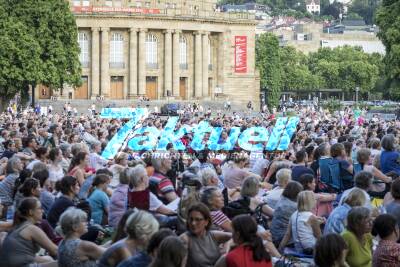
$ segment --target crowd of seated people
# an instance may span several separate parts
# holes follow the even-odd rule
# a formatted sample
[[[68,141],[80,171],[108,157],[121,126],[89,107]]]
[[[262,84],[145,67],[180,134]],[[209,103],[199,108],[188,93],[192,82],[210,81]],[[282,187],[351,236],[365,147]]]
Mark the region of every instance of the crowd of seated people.
[[[180,138],[187,150],[178,152],[171,143],[166,151],[133,151],[126,145],[110,160],[100,156],[107,144],[126,121],[118,119],[104,119],[95,114],[76,116],[65,113],[51,113],[47,116],[31,113],[18,114],[0,113],[0,266],[49,266],[72,267],[89,266],[114,267],[140,266],[194,267],[285,266],[350,266],[400,266],[400,178],[400,162],[398,121],[368,120],[362,123],[354,119],[350,109],[343,114],[305,109],[299,113],[299,123],[287,151],[245,151],[236,143],[232,151],[195,151],[189,146],[194,134],[187,132]],[[248,128],[258,126],[273,130],[275,115],[256,117],[221,114],[211,115],[196,111],[189,113],[184,111],[179,118],[179,124],[194,126],[207,120],[211,125],[224,128],[220,143],[226,142],[232,127]],[[157,114],[151,114],[142,124],[162,130],[168,120]],[[205,134],[205,145],[210,136]]]

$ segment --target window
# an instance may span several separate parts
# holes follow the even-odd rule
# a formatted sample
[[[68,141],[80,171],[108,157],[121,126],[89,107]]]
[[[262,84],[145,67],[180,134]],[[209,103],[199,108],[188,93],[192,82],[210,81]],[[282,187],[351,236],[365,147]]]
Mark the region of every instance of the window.
[[[142,4],[141,2],[136,2],[136,7],[139,8],[143,5]]]
[[[148,68],[155,69],[158,67],[157,64],[158,63],[157,56],[158,55],[157,50],[157,38],[152,34],[148,34],[146,37],[145,45],[146,49],[146,63],[148,67]]]
[[[113,33],[111,37],[110,50],[110,67],[115,68],[124,68],[123,48],[123,37],[121,33]]]
[[[80,48],[80,56],[79,56],[82,67],[86,67],[85,68],[89,67],[89,43],[88,34],[84,32],[79,32],[78,35],[78,41]]]
[[[73,2],[73,6],[81,6],[81,1],[79,0],[74,0]]]
[[[112,0],[106,0],[105,2],[105,6],[110,7],[112,7]]]
[[[188,69],[187,58],[187,43],[186,39],[182,36],[180,36],[179,41],[180,54],[179,58],[180,65],[180,69]]]
[[[145,2],[145,6],[146,8],[150,8],[150,2]]]
[[[90,1],[88,0],[83,0],[82,2],[82,6],[86,7],[90,6]]]

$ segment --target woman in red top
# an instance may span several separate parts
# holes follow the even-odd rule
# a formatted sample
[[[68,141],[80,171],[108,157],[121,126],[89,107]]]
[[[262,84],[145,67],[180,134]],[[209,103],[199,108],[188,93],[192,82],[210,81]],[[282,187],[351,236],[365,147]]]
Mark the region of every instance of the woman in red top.
[[[232,221],[233,233],[233,239],[237,247],[233,249],[226,255],[225,259],[227,267],[272,267],[271,257],[264,246],[262,239],[257,234],[257,224],[251,216],[247,215],[240,215],[235,217]]]

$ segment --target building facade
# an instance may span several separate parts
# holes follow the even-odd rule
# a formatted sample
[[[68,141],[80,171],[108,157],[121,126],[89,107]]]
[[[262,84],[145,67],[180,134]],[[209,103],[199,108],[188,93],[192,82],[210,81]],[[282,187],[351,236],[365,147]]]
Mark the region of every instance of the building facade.
[[[75,14],[78,28],[78,41],[81,49],[80,58],[82,66],[82,86],[78,88],[64,88],[56,93],[59,98],[84,99],[95,99],[101,95],[106,99],[135,99],[139,97],[161,100],[168,97],[179,100],[211,100],[221,97],[229,98],[233,102],[259,102],[260,82],[255,66],[255,22],[251,14],[236,14],[220,13],[216,8],[216,0],[193,1],[187,0],[170,0],[169,2],[157,0],[70,0],[71,11]],[[37,87],[37,98],[50,98],[53,92],[42,86]]]

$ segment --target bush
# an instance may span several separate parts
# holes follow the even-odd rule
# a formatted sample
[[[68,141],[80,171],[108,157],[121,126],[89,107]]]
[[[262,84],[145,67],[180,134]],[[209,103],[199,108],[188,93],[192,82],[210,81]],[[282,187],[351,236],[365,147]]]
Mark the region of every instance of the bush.
[[[332,99],[330,99],[322,105],[324,109],[328,109],[330,112],[334,112],[335,111],[340,110],[342,109],[342,105],[340,101],[338,100]]]

